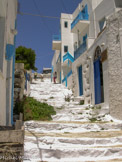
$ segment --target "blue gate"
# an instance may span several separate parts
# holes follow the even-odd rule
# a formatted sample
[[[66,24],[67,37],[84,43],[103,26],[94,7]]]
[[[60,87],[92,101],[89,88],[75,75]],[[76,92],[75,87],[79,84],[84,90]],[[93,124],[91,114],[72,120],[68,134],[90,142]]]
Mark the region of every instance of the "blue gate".
[[[83,85],[82,72],[82,67],[81,65],[78,69],[79,81],[79,95],[82,96],[83,94]]]
[[[102,100],[101,95],[101,84],[100,71],[100,59],[97,59],[94,63],[94,80],[95,94],[95,104],[97,104],[101,103]]]

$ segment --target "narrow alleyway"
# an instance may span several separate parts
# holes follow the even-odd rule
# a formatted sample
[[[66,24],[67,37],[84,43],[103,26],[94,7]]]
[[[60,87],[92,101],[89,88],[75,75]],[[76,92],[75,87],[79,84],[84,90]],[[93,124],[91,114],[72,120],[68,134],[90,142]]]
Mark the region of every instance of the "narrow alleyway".
[[[40,161],[57,162],[71,162],[94,161],[108,161],[112,162],[118,161],[122,161],[122,122],[112,119],[108,113],[108,108],[94,107],[87,105],[82,105],[76,100],[78,99],[73,97],[72,92],[62,85],[58,84],[53,84],[48,78],[42,82],[40,80],[34,81],[31,85],[31,96],[40,101],[41,102],[45,102],[49,104],[54,106],[57,114],[53,116],[53,120],[48,122],[36,121],[29,121],[25,122],[25,137],[24,156],[25,162],[29,161],[36,162]]]

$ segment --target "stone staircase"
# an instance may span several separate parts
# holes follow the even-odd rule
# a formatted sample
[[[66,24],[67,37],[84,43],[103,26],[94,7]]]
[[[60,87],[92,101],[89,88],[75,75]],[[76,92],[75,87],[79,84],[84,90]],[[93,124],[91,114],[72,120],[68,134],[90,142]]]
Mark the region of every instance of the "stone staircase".
[[[79,102],[73,100],[72,92],[64,87],[63,85],[56,84],[52,84],[49,80],[45,80],[43,83],[38,80],[31,85],[31,96],[42,102],[44,101],[51,105],[55,106],[55,110],[58,111],[56,115],[52,116],[53,120],[48,122],[36,121],[29,121],[25,122],[25,151],[24,157],[26,162],[29,161],[35,162],[39,161],[54,162],[79,162],[86,161],[92,162],[99,161],[103,162],[122,161],[122,121],[114,120],[109,114],[108,108],[94,107],[90,105],[80,105]],[[69,97],[70,99],[66,101]]]

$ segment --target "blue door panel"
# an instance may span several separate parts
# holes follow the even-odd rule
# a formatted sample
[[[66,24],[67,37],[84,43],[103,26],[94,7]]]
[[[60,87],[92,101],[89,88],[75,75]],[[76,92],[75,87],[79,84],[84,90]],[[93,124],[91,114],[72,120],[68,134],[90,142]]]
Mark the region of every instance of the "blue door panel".
[[[82,96],[83,94],[83,85],[82,72],[82,67],[81,65],[78,69],[79,79],[79,95]]]
[[[98,60],[94,62],[94,80],[95,94],[95,104],[97,104],[101,103],[101,85],[100,72],[100,61],[98,58]]]

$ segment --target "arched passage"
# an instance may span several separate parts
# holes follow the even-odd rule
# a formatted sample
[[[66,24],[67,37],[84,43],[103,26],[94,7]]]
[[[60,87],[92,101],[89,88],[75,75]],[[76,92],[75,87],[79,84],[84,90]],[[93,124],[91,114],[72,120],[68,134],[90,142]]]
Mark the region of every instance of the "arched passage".
[[[95,104],[99,104],[103,102],[104,102],[104,92],[103,77],[103,72],[101,58],[101,50],[99,46],[98,46],[95,51],[94,60],[94,83],[95,97]]]

